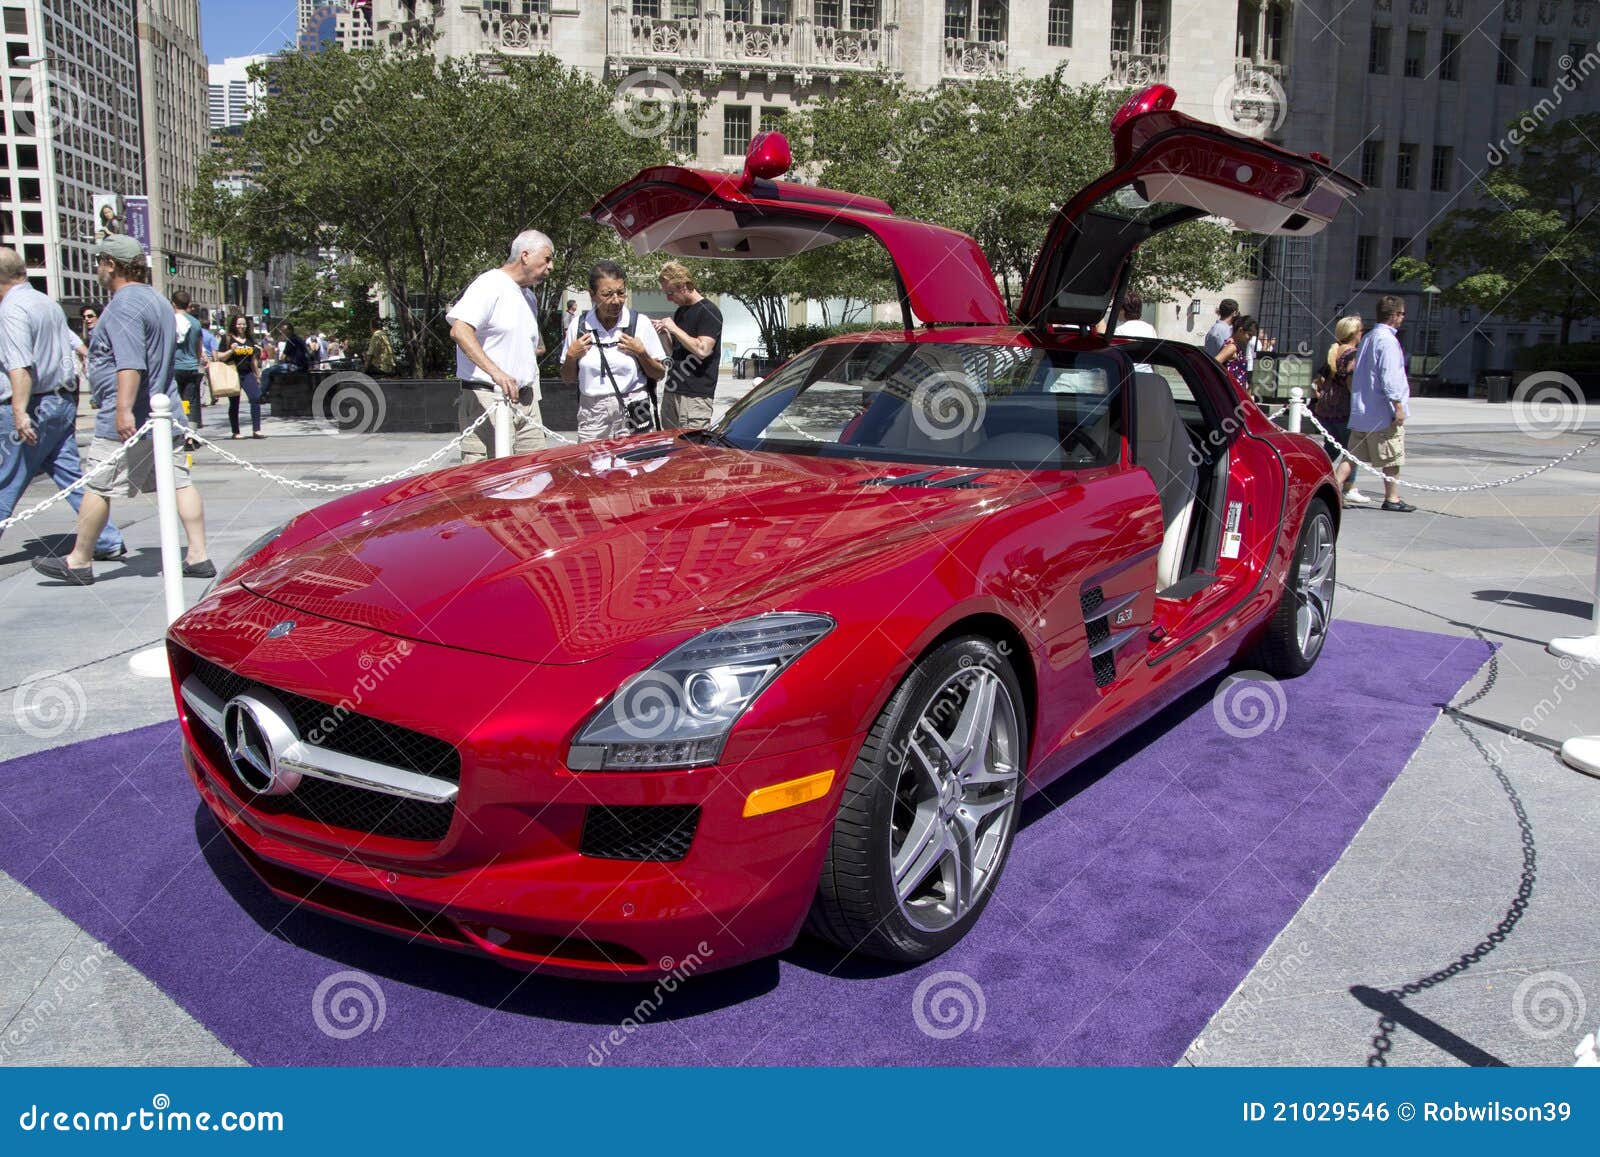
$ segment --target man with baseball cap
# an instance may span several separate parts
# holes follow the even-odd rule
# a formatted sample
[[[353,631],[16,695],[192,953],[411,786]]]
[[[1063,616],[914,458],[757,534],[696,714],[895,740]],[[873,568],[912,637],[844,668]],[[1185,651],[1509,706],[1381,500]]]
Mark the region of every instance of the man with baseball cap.
[[[94,436],[83,465],[86,474],[122,453],[123,445],[148,420],[153,395],[164,392],[171,400],[175,419],[184,422],[173,369],[176,334],[170,305],[147,282],[147,261],[141,243],[126,234],[108,234],[96,244],[97,278],[111,296],[89,340],[87,372],[97,412]],[[92,561],[95,542],[110,515],[110,499],[117,494],[132,496],[155,491],[154,446],[147,435],[128,447],[125,455],[90,479],[79,514],[75,547],[66,557],[33,559],[34,570],[70,585],[90,585],[94,580]],[[202,503],[180,455],[174,456],[177,509],[188,539],[183,573],[187,577],[212,577],[217,573],[207,554]]]

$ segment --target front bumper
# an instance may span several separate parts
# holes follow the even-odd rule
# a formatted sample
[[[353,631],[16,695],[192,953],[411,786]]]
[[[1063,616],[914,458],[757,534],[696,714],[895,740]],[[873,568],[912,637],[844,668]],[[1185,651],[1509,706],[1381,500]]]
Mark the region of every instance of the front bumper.
[[[625,677],[604,663],[549,668],[414,642],[295,612],[236,587],[224,589],[176,623],[168,639],[188,770],[204,802],[241,856],[274,892],[298,905],[414,940],[484,955],[515,967],[568,976],[641,980],[683,969],[709,971],[780,952],[794,940],[811,902],[833,819],[859,736],[787,752],[758,750],[728,764],[677,772],[572,772],[561,761],[579,721]],[[247,789],[230,763],[215,716],[179,690],[204,662],[298,702],[442,741],[460,755],[455,790],[446,804],[375,796],[387,810],[379,820],[360,808],[339,810],[313,792],[314,806],[294,803],[298,787],[282,797],[264,798]],[[757,789],[828,770],[836,772],[827,796],[770,814],[744,817],[746,800]],[[693,822],[641,854],[615,838],[617,815],[691,817]],[[597,849],[597,819],[610,823],[611,843]],[[272,640],[267,629],[292,617],[293,632]]]

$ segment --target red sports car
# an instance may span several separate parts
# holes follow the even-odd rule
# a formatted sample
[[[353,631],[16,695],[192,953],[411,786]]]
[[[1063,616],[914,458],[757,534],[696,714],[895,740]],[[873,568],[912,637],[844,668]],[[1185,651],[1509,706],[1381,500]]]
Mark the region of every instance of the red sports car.
[[[1163,86],[1135,96],[1112,123],[1118,164],[1059,210],[1012,325],[986,260],[971,237],[896,215],[878,200],[782,181],[788,145],[774,134],[754,141],[743,176],[658,166],[603,196],[593,212],[639,248],[693,257],[770,258],[865,234],[884,244],[899,271],[907,328],[825,341],[771,374],[709,431],[649,434],[440,471],[353,494],[302,515],[253,545],[168,635],[188,773],[239,853],[281,897],[347,920],[524,967],[583,977],[650,977],[692,960],[706,970],[780,952],[805,929],[856,951],[901,962],[931,958],[970,932],[1004,869],[1023,798],[1241,656],[1274,675],[1295,676],[1316,662],[1330,617],[1340,505],[1327,457],[1314,441],[1277,429],[1196,346],[1094,333],[1125,285],[1130,254],[1145,237],[1204,214],[1225,217],[1258,234],[1317,232],[1361,186],[1326,164],[1183,116]]]

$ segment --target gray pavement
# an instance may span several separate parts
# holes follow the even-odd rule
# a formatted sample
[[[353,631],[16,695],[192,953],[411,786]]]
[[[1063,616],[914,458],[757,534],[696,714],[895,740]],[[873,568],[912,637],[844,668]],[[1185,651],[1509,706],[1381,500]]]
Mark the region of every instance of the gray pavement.
[[[1395,1064],[1569,1063],[1580,1036],[1600,1026],[1600,938],[1595,935],[1600,857],[1600,782],[1563,767],[1549,747],[1572,734],[1600,731],[1600,685],[1584,669],[1564,670],[1542,649],[1550,637],[1588,632],[1600,507],[1599,449],[1515,487],[1462,495],[1409,495],[1422,510],[1407,516],[1353,508],[1342,527],[1339,617],[1488,639],[1501,645],[1493,687],[1466,709],[1474,717],[1531,734],[1518,740],[1474,721],[1465,724],[1487,746],[1525,809],[1537,860],[1525,913],[1500,944],[1455,976],[1386,1006],[1382,994],[1434,973],[1473,949],[1505,916],[1524,878],[1524,837],[1506,787],[1453,719],[1442,718],[1333,870],[1188,1052],[1193,1064],[1365,1064],[1383,1011],[1397,1018],[1385,1055]],[[132,553],[126,564],[102,564],[95,587],[71,591],[46,585],[26,566],[29,557],[71,534],[70,511],[57,506],[0,540],[0,719],[0,760],[171,718],[166,681],[130,676],[127,655],[157,642],[163,630],[153,505],[144,499],[116,504]],[[240,1060],[137,972],[102,949],[25,887],[0,873],[0,1064],[231,1064]],[[1536,440],[1517,431],[1507,407],[1423,399],[1409,430],[1412,478],[1453,485],[1509,475],[1580,445],[1578,435]],[[268,422],[268,439],[226,443],[238,455],[293,478],[333,481],[375,477],[428,455],[442,435],[333,437],[312,425]],[[320,501],[208,459],[202,450],[194,477],[206,500],[211,551],[221,564],[263,530]],[[725,380],[718,401],[724,405],[750,384]],[[35,484],[23,505],[49,496],[49,484]],[[65,704],[64,716],[40,705]]]

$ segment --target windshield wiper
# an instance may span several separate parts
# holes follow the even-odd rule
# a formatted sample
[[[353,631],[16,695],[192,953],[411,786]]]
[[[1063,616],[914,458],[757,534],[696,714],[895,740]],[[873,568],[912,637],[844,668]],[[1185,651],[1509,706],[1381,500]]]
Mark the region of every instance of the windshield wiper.
[[[714,429],[691,429],[683,432],[679,437],[692,441],[717,445],[729,448],[740,448],[724,434]]]

